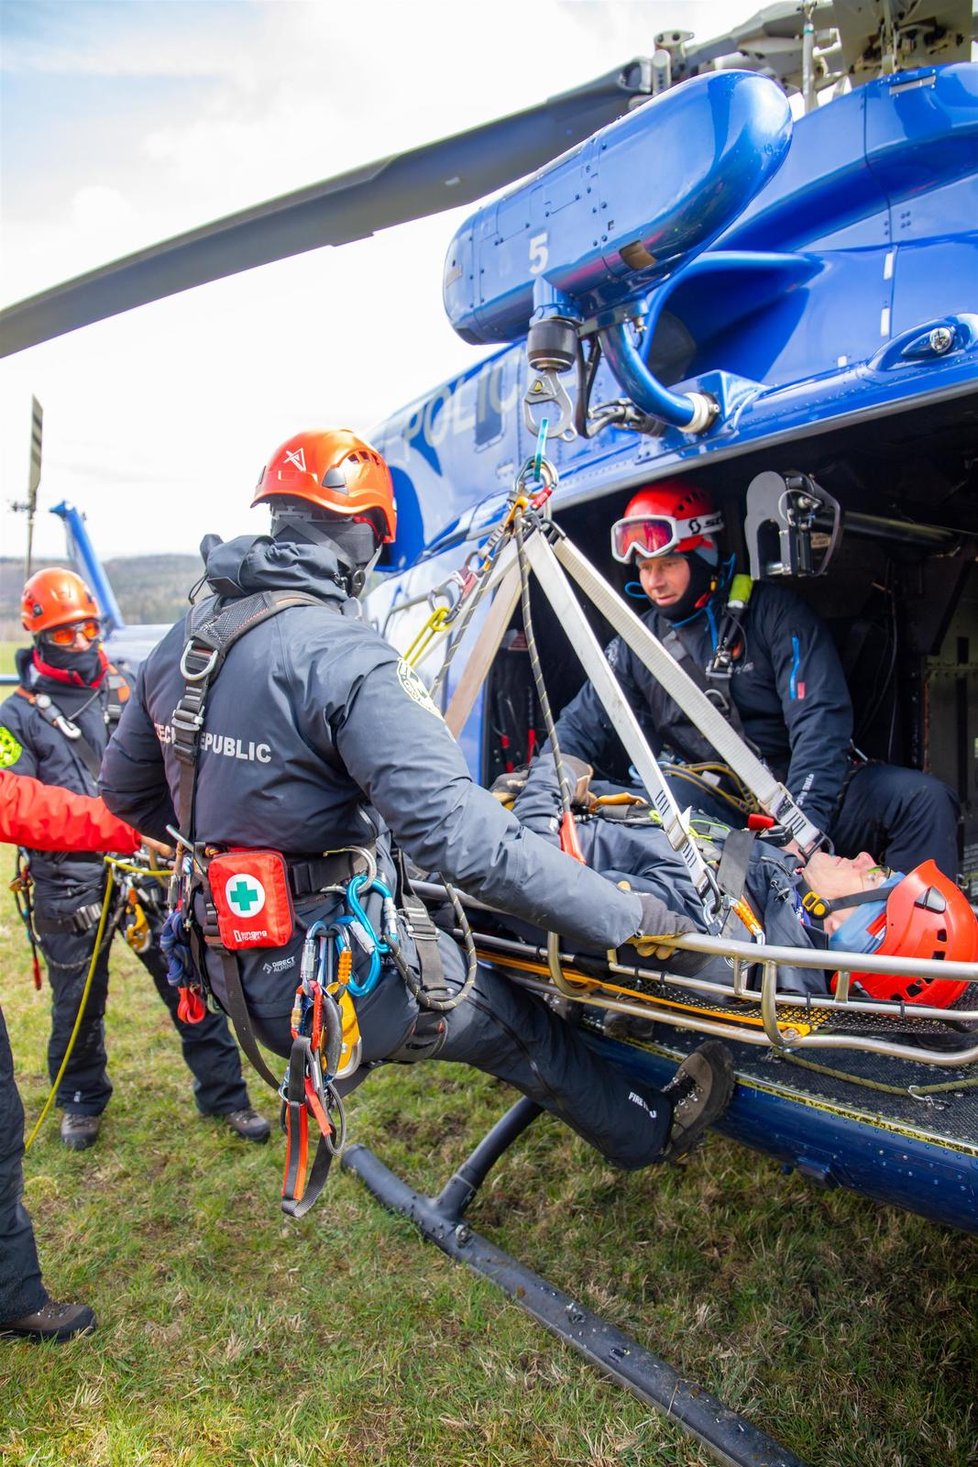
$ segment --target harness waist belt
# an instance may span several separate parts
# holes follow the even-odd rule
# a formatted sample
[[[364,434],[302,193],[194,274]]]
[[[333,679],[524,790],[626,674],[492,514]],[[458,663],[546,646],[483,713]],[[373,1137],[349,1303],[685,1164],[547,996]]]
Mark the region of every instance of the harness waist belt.
[[[294,897],[299,898],[313,894],[329,886],[344,885],[354,877],[368,872],[368,863],[361,850],[341,850],[318,856],[296,859],[287,858],[290,886]]]
[[[102,908],[101,903],[95,903],[77,909],[72,913],[60,918],[41,916],[35,913],[34,923],[35,929],[39,935],[53,935],[67,933],[81,934],[87,932],[99,922]]]

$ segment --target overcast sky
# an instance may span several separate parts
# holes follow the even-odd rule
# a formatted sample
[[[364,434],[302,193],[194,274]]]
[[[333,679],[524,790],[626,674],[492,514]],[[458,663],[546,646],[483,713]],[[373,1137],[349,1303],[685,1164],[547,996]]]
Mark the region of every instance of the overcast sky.
[[[680,26],[708,40],[757,6],[629,0],[493,0],[491,4],[380,0],[0,0],[2,63],[0,174],[4,304],[158,240],[352,167],[527,106],[653,50],[655,32]],[[25,526],[7,505],[26,493],[31,393],[44,407],[44,461],[34,548],[39,555],[64,555],[63,533],[48,508],[65,497],[83,509],[102,555],[195,550],[204,531],[232,534],[265,528],[246,507],[263,461],[285,437],[300,428],[343,423],[365,433],[385,416],[479,358],[450,331],[440,303],[445,247],[471,205],[337,249],[323,249],[185,293],[47,343],[0,363],[0,489],[3,554],[22,554]]]

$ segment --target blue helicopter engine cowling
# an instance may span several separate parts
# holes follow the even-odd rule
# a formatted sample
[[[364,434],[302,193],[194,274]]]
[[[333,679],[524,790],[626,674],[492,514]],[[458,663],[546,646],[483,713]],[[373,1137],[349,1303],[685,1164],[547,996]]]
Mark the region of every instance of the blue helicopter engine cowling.
[[[534,308],[533,287],[537,278],[575,302],[583,319],[608,324],[629,304],[714,240],[738,218],[785,160],[793,124],[787,99],[776,83],[752,73],[731,71],[696,78],[640,106],[473,215],[455,234],[447,255],[443,287],[445,308],[456,333],[472,344],[505,344],[526,334]]]

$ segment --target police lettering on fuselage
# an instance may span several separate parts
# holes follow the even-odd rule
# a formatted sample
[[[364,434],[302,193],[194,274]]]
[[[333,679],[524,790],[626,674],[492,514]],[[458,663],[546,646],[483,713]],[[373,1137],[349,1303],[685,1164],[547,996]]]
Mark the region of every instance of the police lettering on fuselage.
[[[243,740],[230,735],[204,731],[200,741],[200,754],[213,753],[240,760],[265,763],[271,762],[272,755],[270,745],[262,742],[257,743],[251,740]],[[161,746],[166,746],[173,742],[173,726],[156,723],[154,727]]]

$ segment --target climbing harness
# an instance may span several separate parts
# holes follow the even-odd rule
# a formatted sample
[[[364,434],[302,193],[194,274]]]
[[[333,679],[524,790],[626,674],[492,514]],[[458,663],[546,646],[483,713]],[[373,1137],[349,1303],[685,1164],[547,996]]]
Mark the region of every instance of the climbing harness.
[[[354,1082],[362,1053],[355,1001],[371,995],[387,970],[396,969],[422,1009],[438,1015],[458,1005],[472,986],[477,964],[473,940],[468,934],[468,973],[457,993],[446,985],[435,927],[401,867],[399,888],[406,932],[415,945],[419,974],[403,954],[395,892],[379,876],[373,848],[351,846],[307,859],[288,859],[279,851],[211,847],[196,840],[194,808],[199,755],[210,688],[234,642],[254,627],[292,605],[330,605],[307,593],[265,593],[226,603],[202,602],[188,616],[188,637],[180,663],[185,688],[172,717],[172,747],[180,765],[178,800],[179,829],[169,829],[177,849],[168,916],[160,943],[169,960],[168,980],[180,989],[180,1015],[191,1022],[205,1013],[207,953],[220,962],[226,1005],[240,1045],[259,1074],[281,1096],[287,1144],[282,1206],[289,1216],[302,1217],[322,1190],[333,1158],[345,1144],[346,1124],[338,1082]],[[253,948],[284,948],[300,923],[293,901],[305,896],[337,903],[338,913],[313,923],[304,936],[291,1028],[292,1044],[285,1078],[280,1083],[261,1054],[243,987],[238,955]],[[420,1058],[445,1040],[445,1020],[429,1020],[421,1013],[408,1059]],[[310,1116],[320,1131],[315,1158],[309,1167]],[[465,923],[465,913],[452,893],[456,919]]]
[[[127,885],[117,880],[117,872],[135,873],[148,878],[170,877],[169,871],[157,870],[105,855],[106,879],[101,906],[94,909],[98,914],[95,921],[71,930],[85,931],[98,924],[91,957],[71,1034],[60,1066],[38,1118],[25,1145],[25,1152],[30,1150],[55,1100],[57,1092],[68,1066],[84,1016],[98,961],[108,945],[117,926],[123,919],[127,903]]]

